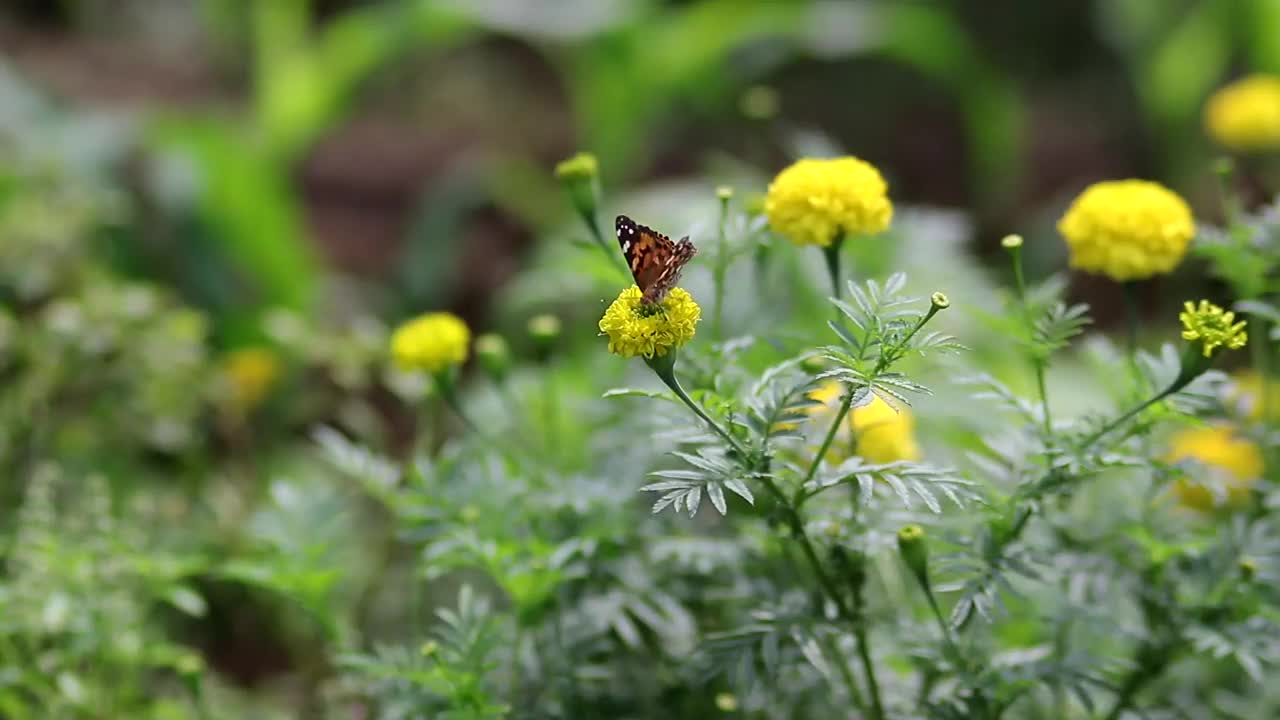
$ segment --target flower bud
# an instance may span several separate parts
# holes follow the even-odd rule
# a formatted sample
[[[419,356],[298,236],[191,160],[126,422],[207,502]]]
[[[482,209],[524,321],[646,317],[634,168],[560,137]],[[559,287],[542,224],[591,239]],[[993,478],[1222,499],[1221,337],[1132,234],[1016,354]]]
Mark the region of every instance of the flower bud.
[[[923,586],[928,587],[928,549],[926,535],[923,528],[915,524],[910,524],[900,529],[897,536],[899,551],[905,563]]]
[[[501,381],[507,376],[511,363],[511,357],[508,345],[502,336],[491,333],[486,333],[477,338],[475,342],[475,351],[477,360],[485,372],[494,380]]]
[[[804,358],[800,364],[801,369],[810,374],[817,374],[826,370],[828,366],[826,359],[818,355],[809,355]]]
[[[548,314],[539,314],[530,319],[527,326],[528,332],[535,345],[537,353],[542,360],[548,357],[558,340],[561,332],[561,324],[558,317]]]
[[[716,194],[718,199],[723,202],[727,202],[728,200],[732,199],[734,192],[732,188],[727,186],[720,186],[716,188]]]
[[[739,706],[737,698],[734,694],[726,692],[716,694],[714,702],[716,706],[720,711],[728,713],[736,711]]]
[[[1001,244],[1005,249],[1012,250],[1021,248],[1023,244],[1023,240],[1022,236],[1015,234],[1009,234],[1002,239]]]
[[[555,176],[565,188],[575,209],[589,225],[594,223],[595,212],[599,203],[598,162],[595,156],[589,153],[581,152],[557,164],[555,170]]]
[[[598,174],[598,161],[595,156],[589,153],[580,152],[556,165],[555,176],[563,182],[574,182],[584,180],[593,180]]]
[[[1242,579],[1246,582],[1250,582],[1257,576],[1257,561],[1252,558],[1246,557],[1240,559],[1238,563],[1238,568]]]
[[[947,309],[950,305],[949,299],[943,292],[935,292],[930,296],[932,307],[938,310]]]

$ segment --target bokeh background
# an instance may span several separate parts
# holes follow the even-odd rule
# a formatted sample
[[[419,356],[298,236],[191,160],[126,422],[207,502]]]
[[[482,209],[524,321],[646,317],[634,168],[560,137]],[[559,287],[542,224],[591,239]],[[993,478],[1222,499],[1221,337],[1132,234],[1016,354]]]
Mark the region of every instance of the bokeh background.
[[[579,149],[599,157],[606,220],[619,210],[674,236],[713,239],[718,186],[733,187],[737,205],[749,208],[777,171],[799,155],[854,154],[876,164],[888,179],[900,226],[873,247],[849,248],[854,273],[867,278],[906,268],[923,291],[945,288],[957,306],[996,308],[1007,265],[998,239],[1021,232],[1032,277],[1064,270],[1066,251],[1053,226],[1073,196],[1095,180],[1134,177],[1159,180],[1186,196],[1203,223],[1219,220],[1222,204],[1201,110],[1214,89],[1248,72],[1280,72],[1280,0],[689,1],[625,0],[6,0],[0,4],[0,292],[12,315],[37,328],[26,364],[0,366],[23,389],[0,404],[4,507],[15,507],[39,474],[22,450],[39,440],[65,473],[102,472],[116,497],[148,500],[137,518],[163,517],[220,562],[217,570],[153,569],[144,584],[199,621],[145,619],[190,646],[231,685],[294,677],[298,713],[330,669],[323,646],[352,624],[375,628],[411,598],[380,593],[408,563],[382,516],[330,522],[351,497],[274,478],[324,478],[316,460],[296,449],[321,422],[403,456],[425,422],[414,414],[412,380],[382,372],[387,328],[423,310],[451,309],[477,330],[503,331],[524,361],[537,356],[522,330],[530,316],[551,312],[564,320],[562,358],[530,386],[576,387],[580,410],[619,380],[590,375],[607,360],[594,324],[620,283],[614,267],[590,245],[551,169]],[[1175,274],[1140,286],[1140,310],[1167,339],[1174,307],[1186,297],[1222,294],[1193,259]],[[1070,295],[1089,304],[1103,329],[1123,326],[1119,285],[1072,274]],[[281,347],[288,371],[240,356],[228,388],[215,361],[241,348]],[[1273,166],[1245,162],[1235,182],[1250,203],[1278,185]],[[955,312],[953,331],[995,366],[1022,362],[999,347],[984,347],[968,313]],[[287,386],[252,424],[241,417],[274,380]],[[588,448],[591,423],[559,429],[563,448]],[[143,618],[104,611],[101,638]],[[730,299],[755,293],[749,263],[742,262]],[[955,419],[939,411],[922,423],[934,433],[952,432]],[[1064,362],[1058,384],[1101,371]],[[0,356],[9,347],[13,320],[0,312]],[[705,298],[707,274],[695,265],[686,281]],[[793,273],[824,278],[817,255]],[[806,301],[814,318],[825,317],[820,288]],[[5,533],[27,521],[0,510]],[[623,413],[592,406],[591,422]],[[37,428],[33,407],[59,420]],[[730,307],[729,328],[748,326]],[[72,583],[55,569],[53,587]]]
[[[790,158],[804,151],[846,151],[883,168],[897,203],[963,208],[973,223],[968,241],[974,253],[987,254],[1001,235],[1017,230],[1031,239],[1032,262],[1048,269],[1062,264],[1051,226],[1070,197],[1094,180],[1134,176],[1160,180],[1189,196],[1201,215],[1217,208],[1200,110],[1208,92],[1246,70],[1280,70],[1280,6],[1272,0],[1101,0],[1094,2],[653,2],[641,0],[313,1],[8,0],[0,12],[3,83],[0,87],[5,152],[26,155],[61,171],[118,177],[125,214],[111,230],[116,262],[130,271],[171,282],[192,302],[218,313],[220,333],[233,343],[263,306],[345,304],[354,295],[390,314],[428,306],[451,308],[484,325],[492,299],[569,212],[547,170],[577,148],[599,156],[606,188],[691,180],[708,189],[723,181],[756,192]]]

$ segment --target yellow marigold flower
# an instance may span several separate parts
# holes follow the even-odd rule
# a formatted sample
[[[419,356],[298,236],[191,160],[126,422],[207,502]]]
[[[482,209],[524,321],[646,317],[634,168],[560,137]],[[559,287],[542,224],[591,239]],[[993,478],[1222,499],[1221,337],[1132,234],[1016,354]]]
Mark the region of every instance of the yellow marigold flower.
[[[701,310],[690,294],[682,288],[673,288],[657,306],[641,304],[642,292],[634,285],[620,293],[599,322],[599,330],[609,338],[609,351],[624,357],[642,356],[646,358],[663,357],[670,351],[683,345],[694,337]]]
[[[221,373],[225,381],[226,403],[228,408],[237,412],[246,413],[258,407],[276,383],[281,373],[281,364],[275,353],[266,348],[257,347],[239,349],[228,353],[223,359],[221,365]]]
[[[904,460],[917,460],[922,456],[914,434],[914,418],[906,408],[898,408],[873,393],[871,402],[861,407],[855,407],[849,412],[845,426],[841,428],[827,454],[827,461],[841,462],[854,454],[873,463],[886,463]],[[828,426],[834,413],[838,411],[843,388],[839,382],[831,381],[811,393],[809,397],[821,403],[810,411],[820,426]]]
[[[1206,300],[1201,300],[1198,306],[1189,301],[1184,304],[1185,310],[1178,315],[1183,325],[1182,338],[1189,341],[1198,341],[1202,344],[1204,357],[1210,357],[1217,347],[1222,346],[1232,350],[1244,347],[1247,342],[1246,321],[1235,322],[1234,312],[1226,311]]]
[[[1254,421],[1261,420],[1265,411],[1268,418],[1276,418],[1280,413],[1280,382],[1273,380],[1264,383],[1263,375],[1255,371],[1249,370],[1238,373],[1235,377],[1227,397],[1228,404],[1244,417]]]
[[[772,228],[798,245],[830,246],[841,234],[876,234],[886,229],[892,220],[893,208],[887,194],[887,185],[880,173],[873,165],[852,156],[833,159],[801,159],[780,172],[769,186],[764,205],[765,213]]]
[[[1254,74],[1223,87],[1211,96],[1205,107],[1204,120],[1207,131],[1215,142],[1229,150],[1245,153],[1280,149],[1280,75]]]
[[[1181,505],[1195,510],[1210,511],[1219,505],[1218,498],[1229,508],[1240,508],[1248,503],[1252,483],[1263,474],[1264,462],[1261,451],[1253,442],[1238,436],[1227,425],[1184,430],[1172,438],[1167,460],[1171,462],[1193,459],[1217,471],[1215,479],[1222,483],[1223,493],[1218,497],[1203,483],[1194,483],[1187,480],[1178,480],[1171,489]]]
[[[420,370],[435,374],[453,366],[461,365],[467,359],[470,340],[470,331],[464,322],[455,315],[445,312],[435,312],[422,315],[401,325],[391,336],[391,353],[395,362],[404,370]]]
[[[1094,183],[1076,198],[1057,226],[1069,246],[1070,266],[1092,273],[1103,274],[1119,282],[1144,279],[1172,271],[1182,259],[1195,231],[1194,219],[1187,204],[1179,195],[1157,183],[1143,180],[1123,180]]]

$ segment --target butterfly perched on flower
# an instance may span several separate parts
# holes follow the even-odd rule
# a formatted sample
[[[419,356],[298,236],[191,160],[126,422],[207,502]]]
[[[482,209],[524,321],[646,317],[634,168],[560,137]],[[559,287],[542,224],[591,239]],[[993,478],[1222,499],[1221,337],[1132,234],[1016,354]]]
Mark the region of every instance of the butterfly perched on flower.
[[[666,236],[623,215],[619,215],[616,220],[616,234],[626,262],[642,294],[642,302],[646,304],[659,303],[675,285],[683,268],[696,253],[696,248],[689,240],[687,236],[676,242]]]

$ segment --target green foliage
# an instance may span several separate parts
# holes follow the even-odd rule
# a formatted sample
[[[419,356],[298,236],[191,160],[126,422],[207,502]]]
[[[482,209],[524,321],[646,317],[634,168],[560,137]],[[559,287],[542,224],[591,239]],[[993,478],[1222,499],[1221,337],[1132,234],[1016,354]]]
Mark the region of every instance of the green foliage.
[[[804,117],[754,110],[745,159],[668,157],[706,122],[729,125],[734,102],[752,82],[804,82],[828,62],[842,73],[868,60],[907,69],[956,109],[980,231],[1020,197],[1034,117],[1024,76],[953,10],[919,4],[593,2],[578,0],[543,14],[516,3],[331,3],[211,1],[204,6],[244,83],[244,106],[211,116],[192,109],[115,123],[71,115],[0,72],[0,716],[7,718],[709,718],[1262,718],[1279,714],[1280,540],[1276,412],[1265,399],[1280,335],[1280,206],[1237,199],[1235,183],[1268,183],[1265,158],[1227,174],[1222,228],[1202,208],[1194,253],[1249,322],[1250,352],[1204,359],[1180,340],[1173,318],[1155,315],[1121,345],[1105,338],[1110,309],[1095,301],[1100,329],[1064,274],[1025,284],[1019,254],[1010,288],[969,252],[970,217],[898,203],[891,234],[847,240],[840,256],[850,282],[831,293],[821,255],[772,236],[755,200],[783,147],[840,148]],[[534,85],[562,92],[566,115],[602,160],[601,192],[563,208],[543,154],[564,142],[428,159],[433,182],[412,202],[401,262],[372,289],[325,266],[310,240],[299,167],[320,138],[360,112],[389,67],[424,61],[443,83],[477,57],[547,61]],[[1192,141],[1203,96],[1240,57],[1271,68],[1280,42],[1260,30],[1275,2],[1197,3],[1163,14],[1139,2],[1097,3],[1089,17],[1105,28],[1155,141],[1152,164],[1203,176],[1204,144]],[[629,282],[610,239],[591,226],[616,208],[695,241],[700,251],[682,281],[704,310],[696,338],[663,362],[612,357],[597,332],[602,303]],[[483,320],[511,346],[503,374],[459,369],[446,384],[387,366],[388,313],[452,304],[482,318],[480,285],[504,274],[489,243],[515,216],[539,241]],[[646,163],[692,175],[624,192],[616,186]],[[1225,429],[1238,443],[1196,449],[1197,433]],[[562,329],[532,338],[528,319],[549,312]],[[1262,390],[1208,366],[1257,371]],[[1055,244],[1040,238],[1025,250],[1053,263]],[[921,181],[885,168],[895,193]],[[539,122],[510,106],[496,124]],[[818,87],[824,102],[865,89]],[[589,225],[554,226],[575,209]],[[479,258],[474,277],[454,266]]]

